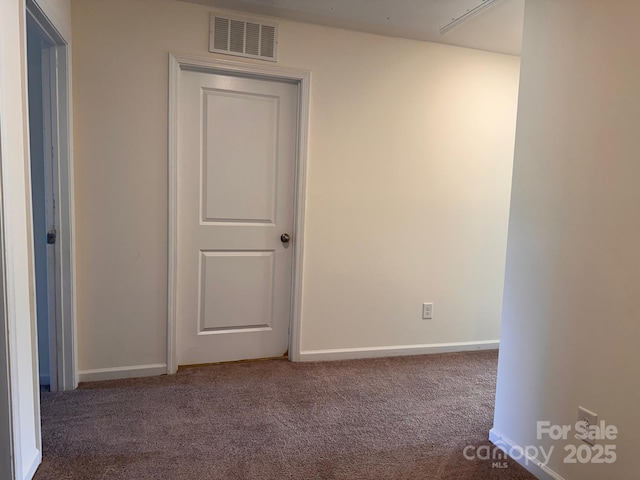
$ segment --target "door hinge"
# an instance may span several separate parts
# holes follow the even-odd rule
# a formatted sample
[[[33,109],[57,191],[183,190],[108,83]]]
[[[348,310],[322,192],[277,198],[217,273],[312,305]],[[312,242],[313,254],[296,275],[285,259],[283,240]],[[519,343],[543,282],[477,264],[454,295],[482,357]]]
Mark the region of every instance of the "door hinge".
[[[51,231],[47,233],[47,244],[54,244],[56,243],[57,233],[55,230],[51,230]]]

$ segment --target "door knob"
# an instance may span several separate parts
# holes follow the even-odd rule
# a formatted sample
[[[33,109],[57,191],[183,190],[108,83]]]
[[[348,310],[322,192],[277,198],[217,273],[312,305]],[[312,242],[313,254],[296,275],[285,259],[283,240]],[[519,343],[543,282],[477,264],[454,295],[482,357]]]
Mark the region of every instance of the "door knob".
[[[290,239],[290,235],[286,233],[283,233],[280,238],[281,242],[287,244],[285,243],[289,243]]]

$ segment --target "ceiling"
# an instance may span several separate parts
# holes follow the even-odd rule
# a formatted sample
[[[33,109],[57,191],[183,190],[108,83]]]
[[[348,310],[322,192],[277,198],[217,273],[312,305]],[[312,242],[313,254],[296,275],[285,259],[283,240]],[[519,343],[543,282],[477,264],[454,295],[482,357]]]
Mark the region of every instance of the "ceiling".
[[[507,54],[520,55],[521,46],[525,0],[502,0],[441,36],[440,29],[480,4],[484,0],[182,0],[209,6],[318,24],[406,38],[460,46]]]

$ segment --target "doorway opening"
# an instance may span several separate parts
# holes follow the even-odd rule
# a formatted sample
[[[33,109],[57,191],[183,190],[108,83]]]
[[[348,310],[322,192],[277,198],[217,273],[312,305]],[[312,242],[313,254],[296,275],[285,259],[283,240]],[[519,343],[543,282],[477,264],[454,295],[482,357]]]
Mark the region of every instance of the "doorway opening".
[[[68,45],[35,2],[27,2],[27,60],[29,111],[31,195],[37,326],[39,379],[41,388],[57,391],[74,389],[77,385],[76,353],[74,304],[72,202],[73,182],[71,160],[68,53]]]

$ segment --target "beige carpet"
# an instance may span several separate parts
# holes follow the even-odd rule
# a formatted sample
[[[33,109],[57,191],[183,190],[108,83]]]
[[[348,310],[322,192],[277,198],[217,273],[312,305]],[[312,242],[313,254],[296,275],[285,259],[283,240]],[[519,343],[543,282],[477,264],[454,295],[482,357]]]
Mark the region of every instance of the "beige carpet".
[[[533,479],[524,469],[510,461],[507,469],[494,469],[489,461],[468,461],[462,456],[465,445],[485,446],[492,423],[497,357],[496,351],[471,353],[304,364],[280,360],[219,365],[181,370],[178,375],[87,384],[74,392],[42,395],[44,459],[35,479],[191,479],[250,480],[285,479],[300,480],[321,479]]]

